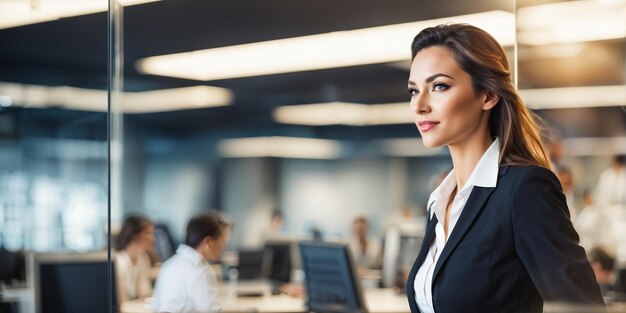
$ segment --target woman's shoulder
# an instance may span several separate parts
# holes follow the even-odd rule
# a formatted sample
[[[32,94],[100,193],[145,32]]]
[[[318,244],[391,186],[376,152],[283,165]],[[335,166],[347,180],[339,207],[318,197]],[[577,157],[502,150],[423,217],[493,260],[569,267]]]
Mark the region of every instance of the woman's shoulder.
[[[501,171],[506,170],[508,174],[514,177],[519,178],[549,177],[553,177],[556,178],[556,174],[550,169],[542,166],[536,165],[505,165],[501,167]]]

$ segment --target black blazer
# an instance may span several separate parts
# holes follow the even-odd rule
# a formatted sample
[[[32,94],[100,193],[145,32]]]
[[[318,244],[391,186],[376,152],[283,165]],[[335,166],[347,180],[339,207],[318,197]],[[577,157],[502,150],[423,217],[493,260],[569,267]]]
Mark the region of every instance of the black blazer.
[[[436,313],[477,312],[542,312],[543,302],[548,301],[604,305],[593,271],[587,260],[584,249],[578,245],[579,238],[570,221],[566,200],[556,176],[548,169],[536,166],[502,166],[499,170],[497,186],[493,188],[474,187],[435,267],[432,284],[433,305]],[[420,312],[415,301],[414,279],[435,237],[436,218],[434,214],[428,224],[421,249],[410,273],[407,284],[407,296],[412,313]]]

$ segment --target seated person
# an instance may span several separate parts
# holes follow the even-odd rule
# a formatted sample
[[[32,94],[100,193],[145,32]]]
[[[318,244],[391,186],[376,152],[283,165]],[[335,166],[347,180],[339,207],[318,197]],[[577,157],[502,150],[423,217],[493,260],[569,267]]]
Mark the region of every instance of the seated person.
[[[349,248],[354,258],[355,264],[357,265],[359,273],[363,273],[368,269],[380,268],[381,264],[381,245],[378,239],[368,234],[368,222],[366,218],[362,216],[358,216],[353,222],[353,236],[349,242]]]
[[[156,284],[155,294],[150,306],[158,312],[219,312],[221,308],[218,302],[218,290],[216,273],[206,261],[211,260],[219,260],[228,240],[230,234],[229,223],[218,213],[213,211],[199,214],[192,218],[187,225],[185,243],[180,245],[174,255],[162,265]]]
[[[151,266],[150,259],[147,253],[152,247],[154,243],[154,224],[148,219],[144,217],[136,215],[129,215],[124,221],[121,229],[116,238],[115,245],[115,262],[119,302],[122,303],[129,300],[143,299],[152,295],[152,284],[150,278],[150,272]]]
[[[605,251],[601,248],[597,247],[591,250],[588,257],[593,269],[597,281],[603,296],[607,294],[608,291],[612,291],[615,279],[613,274],[614,272],[615,258],[610,255]]]

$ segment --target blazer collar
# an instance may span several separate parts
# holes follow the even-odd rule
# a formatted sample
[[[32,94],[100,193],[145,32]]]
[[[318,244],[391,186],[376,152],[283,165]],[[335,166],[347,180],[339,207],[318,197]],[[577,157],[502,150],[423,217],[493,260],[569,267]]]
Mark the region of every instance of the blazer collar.
[[[437,262],[433,275],[433,286],[435,282],[438,274],[453,251],[455,250],[459,243],[470,228],[476,218],[482,210],[491,195],[496,188],[497,187],[483,187],[475,186],[472,191],[466,203],[457,223],[454,228]],[[499,177],[506,175],[509,169],[509,166],[500,166],[498,173]]]

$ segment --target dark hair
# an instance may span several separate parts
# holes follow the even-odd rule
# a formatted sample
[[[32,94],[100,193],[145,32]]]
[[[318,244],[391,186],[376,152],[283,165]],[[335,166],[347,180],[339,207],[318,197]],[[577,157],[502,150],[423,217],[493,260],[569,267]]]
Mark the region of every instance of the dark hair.
[[[615,162],[620,164],[622,165],[626,164],[626,154],[619,154],[621,155],[616,155],[614,159]]]
[[[539,119],[527,109],[517,92],[512,82],[507,58],[504,50],[494,38],[482,29],[466,24],[449,24],[426,28],[416,35],[411,46],[412,52],[412,60],[423,49],[434,46],[446,47],[452,54],[460,67],[471,76],[474,92],[487,91],[499,96],[499,101],[492,110],[488,124],[490,135],[500,137],[500,163],[504,165],[537,165],[550,168],[550,163],[539,130],[537,123]]]
[[[613,271],[615,263],[615,258],[610,255],[603,249],[598,247],[592,249],[589,253],[589,263],[599,263],[604,270],[609,271]]]
[[[122,227],[116,238],[115,243],[115,249],[119,251],[126,249],[131,242],[147,227],[153,225],[152,221],[145,217],[140,215],[128,215],[125,219],[123,223]]]
[[[209,237],[213,239],[218,239],[222,234],[224,228],[229,227],[229,223],[222,215],[215,211],[199,213],[190,220],[187,226],[186,233],[185,244],[193,248],[195,248],[201,243],[204,238]]]

